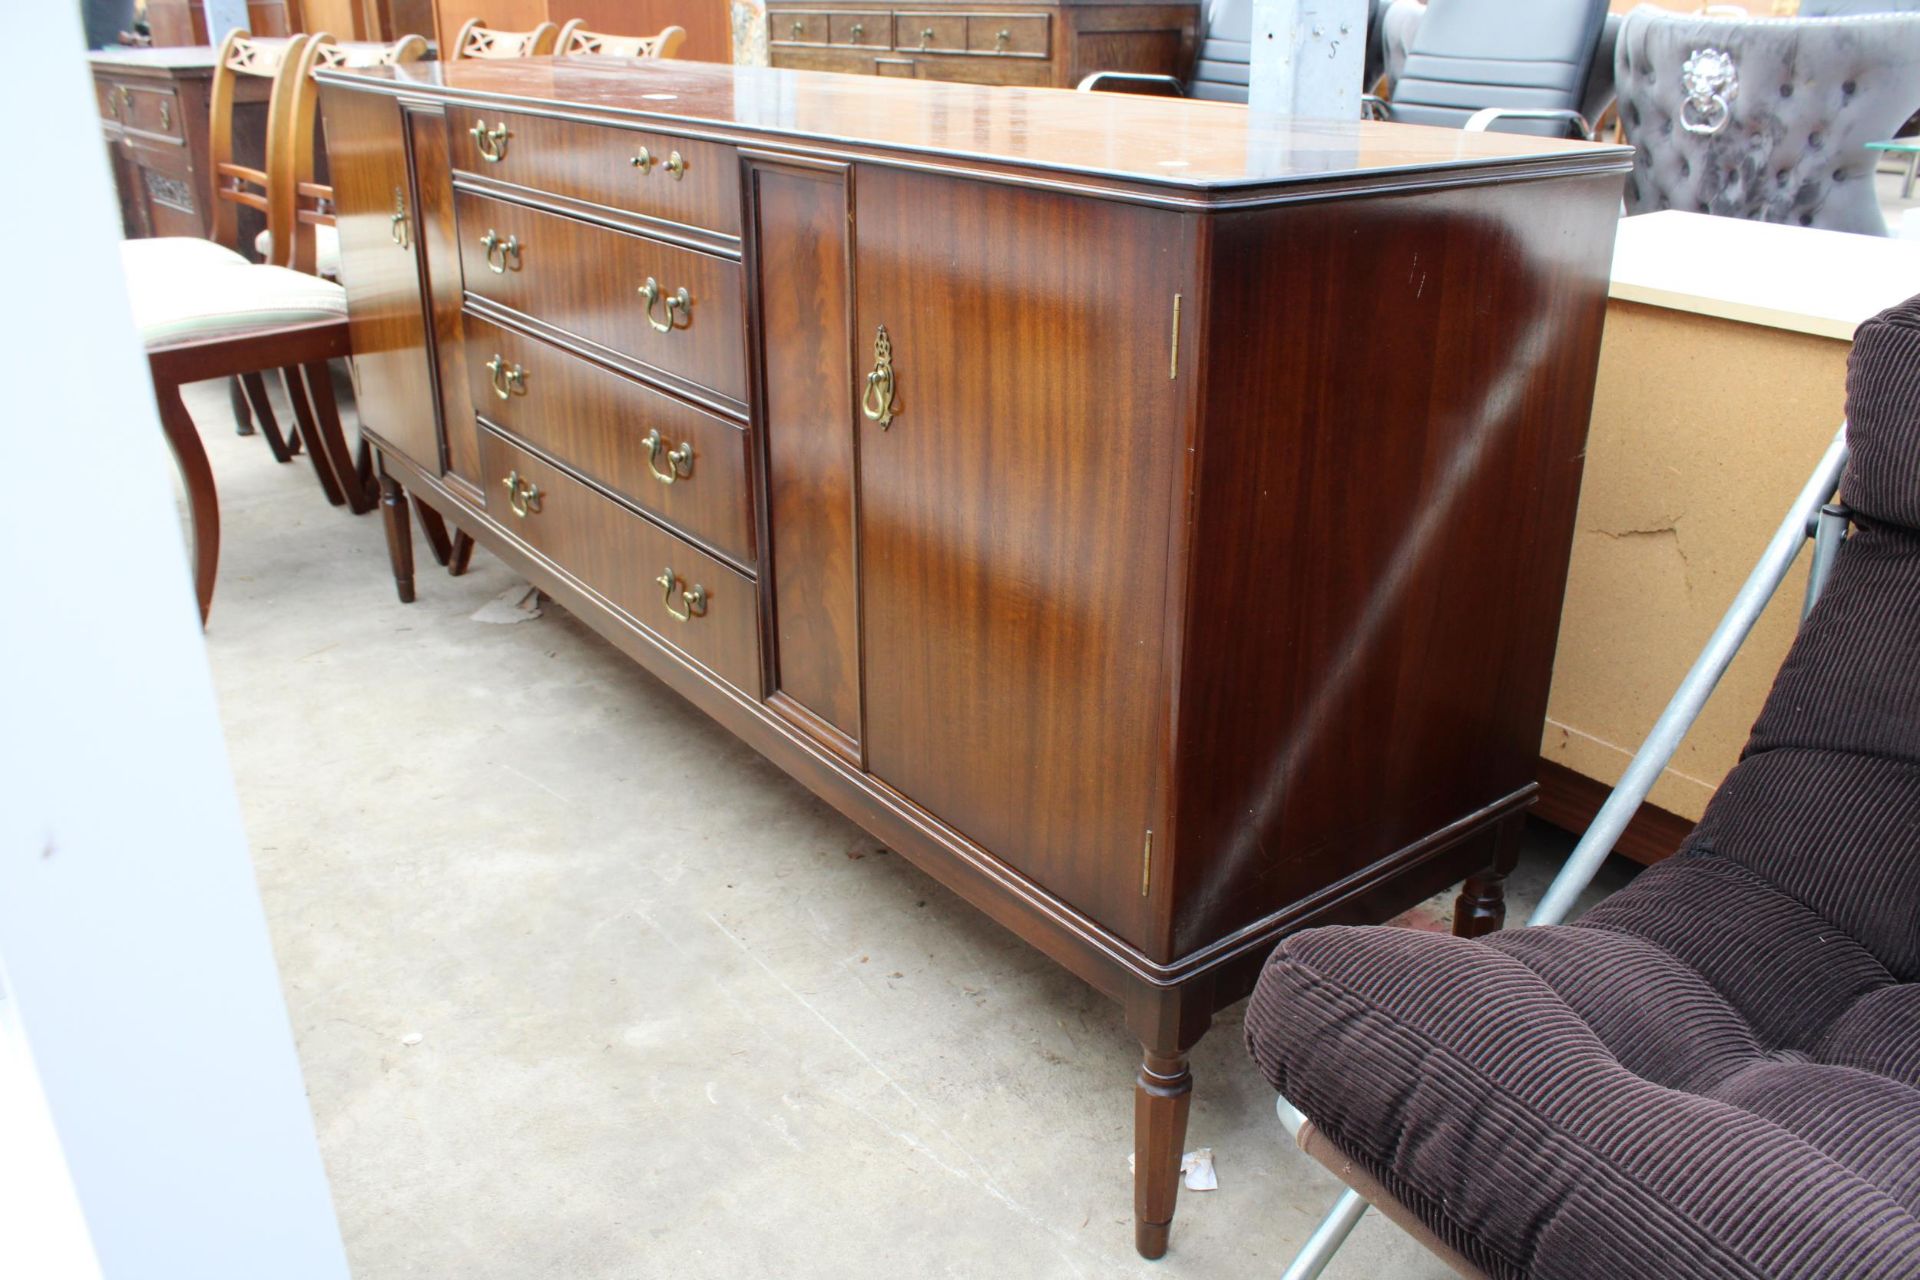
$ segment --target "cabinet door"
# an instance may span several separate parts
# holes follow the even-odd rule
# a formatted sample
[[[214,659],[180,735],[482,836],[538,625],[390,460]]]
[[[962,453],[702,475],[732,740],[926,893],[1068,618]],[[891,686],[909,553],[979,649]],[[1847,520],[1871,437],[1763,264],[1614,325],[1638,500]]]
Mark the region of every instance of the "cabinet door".
[[[392,98],[326,86],[321,96],[340,243],[340,275],[346,290],[353,347],[358,412],[365,427],[417,465],[437,476],[443,468],[430,366],[419,254],[420,224],[410,178],[406,134],[399,104]]]
[[[1168,714],[1163,663],[1170,512],[1185,465],[1187,380],[1170,377],[1173,300],[1192,270],[1187,225],[1177,213],[903,171],[861,168],[856,175],[857,368],[872,366],[878,326],[890,337],[897,414],[886,428],[864,416],[859,440],[860,550],[868,769],[1072,906],[1138,943],[1147,926],[1144,849],[1161,802],[1161,750]]]

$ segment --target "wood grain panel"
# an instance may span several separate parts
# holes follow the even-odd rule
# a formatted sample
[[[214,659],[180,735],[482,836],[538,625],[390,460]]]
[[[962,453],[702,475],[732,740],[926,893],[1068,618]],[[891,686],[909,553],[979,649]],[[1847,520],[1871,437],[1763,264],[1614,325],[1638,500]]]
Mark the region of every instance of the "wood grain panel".
[[[1261,357],[1210,360],[1187,589],[1188,618],[1180,688],[1173,953],[1196,947],[1326,887],[1533,784],[1573,525],[1606,291],[1617,179],[1610,177],[1224,215],[1216,218],[1206,340]]]
[[[480,483],[477,433],[467,394],[466,349],[462,329],[462,275],[455,212],[452,199],[446,121],[442,109],[409,106],[405,110],[414,160],[419,207],[415,222],[426,279],[426,293],[433,346],[435,386],[449,471],[476,486]]]
[[[353,347],[358,411],[361,422],[422,467],[440,474],[444,465],[435,412],[418,250],[419,219],[408,169],[406,134],[399,105],[393,100],[324,87],[320,98],[332,169],[341,257],[341,282],[346,290]]]
[[[681,0],[553,0],[548,6],[548,19],[560,23],[577,17],[588,30],[629,35],[653,34],[670,25],[680,25],[687,33],[675,56],[680,60],[720,63],[732,62],[732,40],[726,4],[689,4]]]
[[[750,169],[753,197],[763,424],[767,460],[766,497],[770,535],[767,580],[773,618],[775,687],[857,744],[860,736],[859,628],[855,534],[855,424],[848,310],[848,204],[845,172],[756,164]]]
[[[856,170],[858,355],[864,359],[880,324],[891,332],[900,413],[887,431],[862,423],[860,532],[866,665],[866,736],[870,770],[1106,926],[1131,939],[1145,933],[1142,854],[1158,803],[1165,713],[1162,658],[1170,495],[1187,450],[1183,384],[1168,377],[1173,294],[1194,285],[1190,232],[1179,215],[867,167]]]
[[[746,401],[741,267],[736,262],[555,214],[462,191],[455,194],[467,290],[661,371],[711,389],[735,401]],[[667,333],[651,327],[640,286],[652,277],[669,293],[685,287],[692,305]],[[500,272],[490,269],[481,239],[490,231],[503,240],[516,236],[521,250]],[[656,319],[668,315],[664,300],[653,309]]]
[[[465,317],[469,345],[465,361],[471,387],[461,387],[461,405],[740,563],[753,563],[753,517],[746,458],[747,436],[741,428],[625,376],[475,315]],[[650,430],[660,432],[663,451],[692,445],[689,474],[679,475],[662,455],[653,464],[677,478],[669,485],[651,471],[646,440]],[[523,371],[524,395],[502,380],[510,393],[503,399],[496,393],[489,359]]]
[[[755,693],[759,689],[758,609],[753,582],[641,516],[604,497],[491,430],[481,430],[480,443],[488,509],[517,536],[636,621],[740,690]],[[698,586],[705,589],[706,611],[683,621],[672,615],[658,577],[671,572],[676,583],[673,609],[685,608],[678,592]],[[504,480],[515,475],[539,490],[538,508],[521,518],[511,511]]]
[[[737,153],[730,147],[652,131],[595,125],[451,105],[448,110],[455,168],[490,179],[570,197],[669,223],[700,228],[737,238],[741,222]],[[483,121],[491,130],[504,123],[510,131],[501,160],[488,161],[470,131]],[[676,151],[685,164],[679,177],[665,167]],[[644,148],[654,162],[643,168],[632,163]],[[575,59],[588,64],[607,60]]]

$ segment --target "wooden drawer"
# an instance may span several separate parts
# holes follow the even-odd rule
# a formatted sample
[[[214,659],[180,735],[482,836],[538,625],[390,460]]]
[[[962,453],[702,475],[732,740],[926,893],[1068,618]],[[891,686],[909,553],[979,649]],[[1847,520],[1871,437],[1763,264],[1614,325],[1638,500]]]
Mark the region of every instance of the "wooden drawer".
[[[780,9],[769,13],[770,35],[772,40],[782,42],[824,44],[829,42],[832,17],[828,12]]]
[[[886,11],[833,12],[831,19],[829,43],[837,46],[888,49],[892,48],[892,14]]]
[[[656,133],[450,106],[448,113],[454,168],[494,179],[737,238],[740,230],[739,164],[732,147]],[[473,132],[482,127],[485,146]]]
[[[752,581],[627,508],[597,492],[491,430],[480,431],[481,463],[487,510],[515,536],[653,632],[742,691],[758,696],[757,600]],[[518,499],[509,494],[509,480],[518,481]]]
[[[961,14],[901,11],[895,17],[895,48],[920,52],[963,52],[967,50],[967,18]]]
[[[132,104],[123,101],[122,95],[123,89],[119,83],[105,79],[95,79],[95,86],[99,112],[103,119],[124,123],[124,116],[130,112]]]
[[[1013,56],[1045,57],[1048,52],[1048,17],[1044,15],[1008,15],[974,14],[967,17],[968,48],[973,52]]]
[[[753,524],[746,458],[747,434],[742,428],[538,339],[515,333],[470,312],[464,318],[472,405],[478,414],[736,561],[751,565],[754,559]]]
[[[877,57],[873,61],[873,73],[877,75],[904,78],[915,78],[915,65],[912,59]]]
[[[462,191],[455,194],[465,289],[658,370],[716,392],[738,403],[745,404],[744,332],[740,264],[580,220]],[[659,293],[651,308],[641,290],[649,278]],[[687,306],[668,306],[685,289]],[[497,245],[491,252],[484,245],[489,235]]]
[[[185,139],[178,94],[171,88],[140,86],[129,90],[130,109],[124,120],[128,127],[148,133],[176,139]]]

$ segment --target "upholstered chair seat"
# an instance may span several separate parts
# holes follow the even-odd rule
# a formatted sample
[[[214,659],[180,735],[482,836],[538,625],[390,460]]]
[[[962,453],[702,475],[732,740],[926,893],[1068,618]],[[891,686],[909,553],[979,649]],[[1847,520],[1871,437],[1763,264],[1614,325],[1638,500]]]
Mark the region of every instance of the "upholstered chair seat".
[[[121,242],[123,261],[129,274],[192,272],[218,266],[250,265],[242,254],[208,239],[197,237],[174,236],[136,239]]]
[[[1265,1074],[1335,1147],[1458,1254],[1497,1279],[1605,1280],[1661,1276],[1764,1280],[1907,1280],[1920,1275],[1920,298],[1861,327],[1849,376],[1850,466],[1842,489],[1857,526],[1778,676],[1746,750],[1678,856],[1647,871],[1571,926],[1511,930],[1476,941],[1391,928],[1318,928],[1287,939],[1271,958],[1247,1014],[1248,1045]]]
[[[148,348],[186,341],[230,336],[289,325],[343,319],[346,314],[345,292],[337,283],[286,268],[247,263],[234,253],[234,264],[211,260],[199,266],[183,268],[179,261],[153,267],[154,258],[140,247],[154,241],[130,241],[126,242],[129,292],[135,318]]]
[[[338,278],[339,256],[339,242],[337,226],[322,223],[313,227],[315,243],[315,269],[317,274],[331,278]],[[253,247],[262,261],[271,261],[273,254],[273,238],[271,230],[263,228],[255,238]]]
[[[1868,234],[1887,233],[1875,184],[1875,157],[1866,144],[1892,138],[1920,104],[1920,15],[1900,14],[1782,20],[1699,17],[1642,8],[1627,16],[1616,48],[1615,75],[1621,120],[1637,158],[1624,195],[1628,214],[1674,209]],[[1689,101],[1686,68],[1689,60],[1709,50],[1726,54],[1731,63],[1733,87]]]

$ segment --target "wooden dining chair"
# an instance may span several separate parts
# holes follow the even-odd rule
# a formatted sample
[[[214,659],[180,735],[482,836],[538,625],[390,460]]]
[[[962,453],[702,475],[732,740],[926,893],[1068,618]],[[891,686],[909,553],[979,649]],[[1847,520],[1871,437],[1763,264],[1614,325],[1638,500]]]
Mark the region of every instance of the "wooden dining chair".
[[[553,53],[558,29],[553,22],[544,22],[529,31],[505,31],[486,27],[479,18],[473,18],[463,24],[455,40],[450,60],[479,59],[507,59],[547,55]]]
[[[587,31],[583,28],[581,19],[570,19],[560,30],[555,47],[557,56],[604,56],[651,59],[672,58],[685,38],[686,32],[681,26],[668,26],[656,34],[645,36],[627,36]]]

